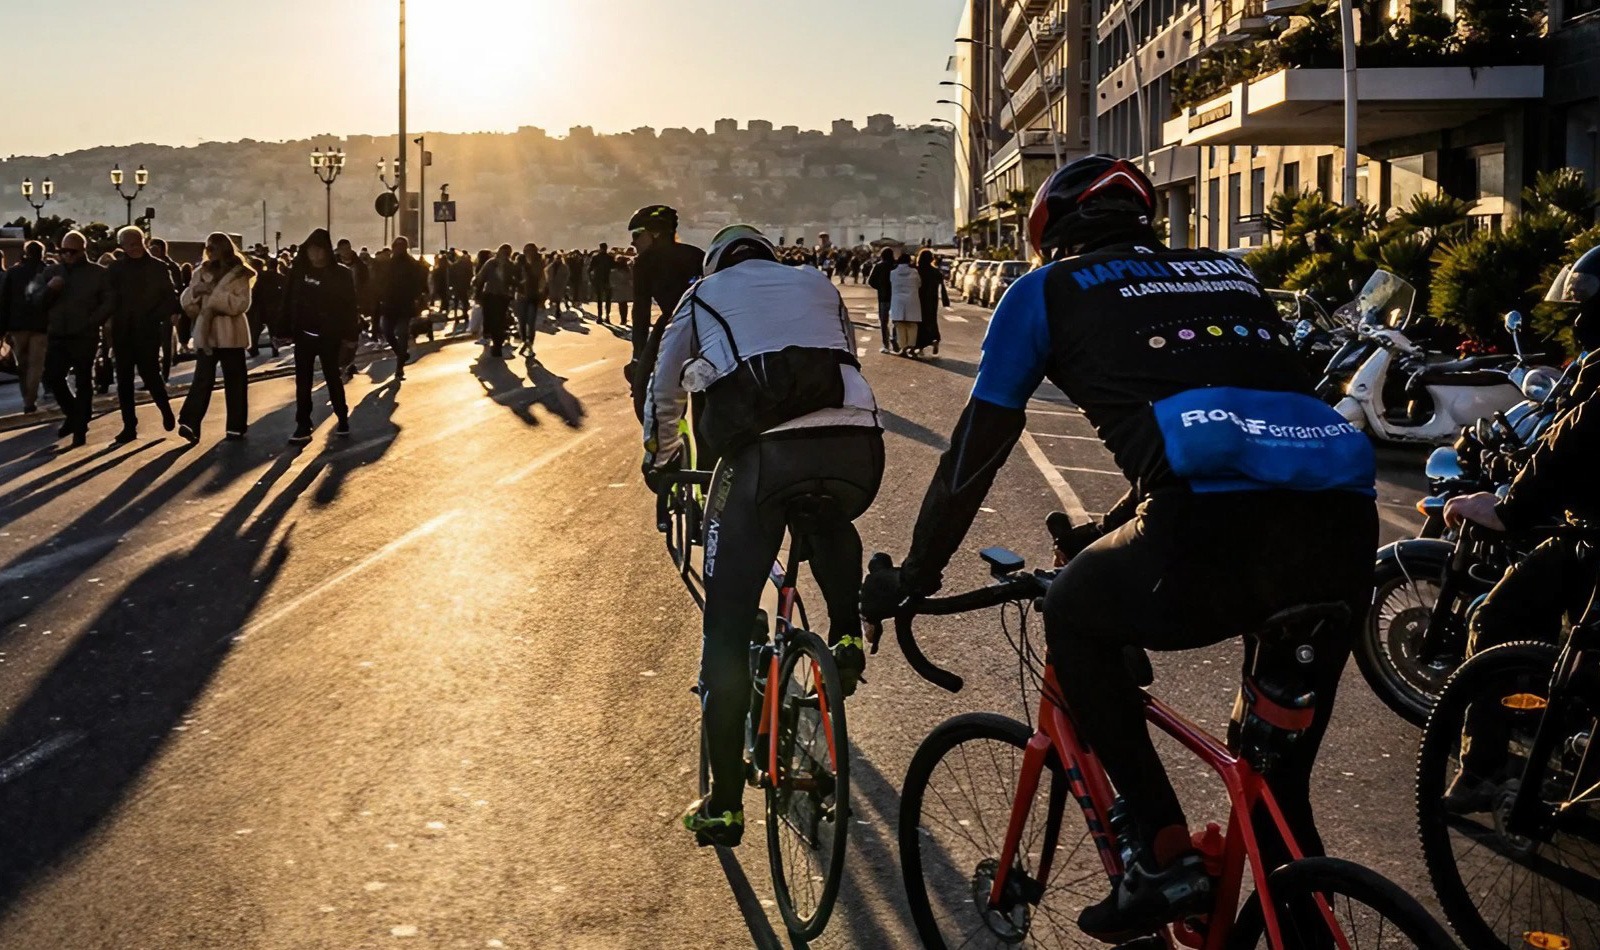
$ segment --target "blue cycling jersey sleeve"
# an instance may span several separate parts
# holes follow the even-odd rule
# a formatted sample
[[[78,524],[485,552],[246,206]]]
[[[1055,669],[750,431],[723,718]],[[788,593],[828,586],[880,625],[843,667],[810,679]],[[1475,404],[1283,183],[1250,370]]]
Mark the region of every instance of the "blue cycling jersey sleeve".
[[[982,345],[982,356],[971,396],[1008,409],[1023,409],[1044,378],[1051,345],[1045,294],[1045,278],[1052,265],[1047,265],[1016,280],[1006,291],[992,317]]]

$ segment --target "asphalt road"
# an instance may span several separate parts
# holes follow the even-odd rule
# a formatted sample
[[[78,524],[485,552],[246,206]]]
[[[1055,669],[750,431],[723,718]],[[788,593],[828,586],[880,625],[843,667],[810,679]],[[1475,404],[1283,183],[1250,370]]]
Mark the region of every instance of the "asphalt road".
[[[389,361],[374,362],[351,388],[353,435],[336,439],[319,395],[314,442],[291,449],[292,379],[252,384],[249,441],[223,443],[220,397],[199,446],[188,450],[144,407],[141,441],[113,448],[114,416],[96,421],[88,448],[65,451],[40,427],[0,434],[0,947],[676,947],[789,945],[772,901],[760,826],[732,860],[693,846],[674,820],[694,790],[698,616],[668,563],[638,471],[638,433],[620,374],[629,343],[592,319],[541,336],[538,361],[486,361],[470,340],[424,347],[400,385]],[[926,650],[968,676],[969,689],[953,698],[918,680],[891,646],[876,658],[850,708],[855,810],[843,897],[820,947],[914,946],[893,846],[899,784],[917,744],[937,722],[964,710],[1023,711],[996,615],[923,623]],[[852,286],[846,297],[861,323],[863,362],[885,410],[889,470],[876,505],[859,523],[869,549],[903,554],[921,495],[971,383],[986,312],[960,305],[946,317],[943,353],[921,364],[879,354],[868,296]],[[1315,791],[1330,851],[1370,864],[1426,897],[1413,831],[1410,780],[1417,735],[1379,704],[1351,668],[1320,767]],[[1047,389],[966,545],[1005,544],[1036,560],[1047,555],[1043,516],[1061,506],[1100,513],[1122,493],[1122,483],[1078,412]],[[1211,729],[1224,725],[1237,684],[1237,646],[1157,658],[1157,691]],[[1420,458],[1385,454],[1384,529],[1391,538],[1415,526]],[[1218,785],[1175,766],[1196,826],[1218,815]],[[976,556],[958,557],[950,587],[983,581]]]

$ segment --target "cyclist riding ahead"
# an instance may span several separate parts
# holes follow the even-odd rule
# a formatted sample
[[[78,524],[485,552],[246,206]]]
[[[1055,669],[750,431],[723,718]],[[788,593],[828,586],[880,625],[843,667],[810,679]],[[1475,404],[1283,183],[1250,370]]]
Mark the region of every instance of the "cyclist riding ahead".
[[[1128,647],[1173,651],[1213,645],[1259,628],[1274,613],[1300,603],[1343,601],[1360,617],[1370,596],[1376,527],[1374,455],[1367,439],[1316,398],[1285,337],[1273,305],[1248,268],[1215,251],[1167,249],[1153,232],[1154,187],[1138,168],[1108,156],[1091,156],[1062,166],[1039,190],[1029,217],[1030,244],[1045,264],[1011,285],[992,316],[973,390],[926,494],[904,564],[872,570],[860,594],[863,617],[878,623],[940,589],[943,571],[1024,427],[1027,402],[1046,377],[1082,410],[1133,487],[1100,524],[1078,525],[1060,553],[1071,560],[1050,586],[1043,610],[1050,659],[1069,710],[1137,822],[1140,855],[1111,896],[1081,912],[1079,928],[1101,940],[1124,940],[1210,906],[1209,880],[1176,795],[1146,730],[1139,691],[1123,653]],[[1352,638],[1343,629],[1315,646],[1316,719],[1269,781],[1302,847],[1321,852],[1309,802],[1309,775]]]
[[[700,277],[704,252],[697,247],[677,242],[678,214],[666,205],[650,205],[636,211],[628,225],[637,256],[633,269],[634,290],[632,335],[633,359],[625,373],[632,389],[636,414],[643,421],[647,377],[655,364],[662,332],[689,286]],[[662,318],[652,322],[652,302],[660,308]]]
[[[802,495],[826,495],[834,501],[833,517],[818,520],[808,534],[794,540],[809,550],[812,570],[827,605],[830,638],[847,694],[865,666],[855,598],[863,575],[861,541],[852,523],[874,500],[883,472],[883,444],[874,395],[859,371],[848,314],[839,294],[820,272],[782,266],[768,240],[755,228],[736,225],[719,232],[704,259],[704,278],[686,293],[661,338],[660,355],[650,379],[644,427],[646,481],[656,488],[659,474],[677,467],[683,447],[678,425],[690,393],[697,394],[697,462],[704,469],[707,455],[720,459],[709,489],[704,522],[704,611],[700,690],[711,777],[709,797],[691,803],[683,819],[700,844],[736,845],[743,832],[743,723],[751,688],[748,647],[768,572],[782,544],[790,501]]]

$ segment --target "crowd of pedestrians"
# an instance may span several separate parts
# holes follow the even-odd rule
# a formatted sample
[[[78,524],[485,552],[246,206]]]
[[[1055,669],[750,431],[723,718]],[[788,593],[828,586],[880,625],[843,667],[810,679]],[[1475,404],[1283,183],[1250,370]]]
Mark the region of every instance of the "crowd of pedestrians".
[[[393,352],[396,381],[404,380],[414,341],[452,323],[485,346],[488,359],[504,359],[513,339],[519,355],[533,359],[540,330],[558,328],[563,315],[588,305],[598,321],[626,331],[639,294],[654,295],[652,286],[636,284],[639,255],[635,248],[542,249],[533,243],[479,250],[442,249],[427,262],[415,256],[404,236],[374,253],[317,229],[303,243],[272,251],[262,244],[244,251],[225,233],[210,234],[199,264],[174,262],[165,242],[130,226],[117,232],[115,249],[92,260],[84,234],[69,231],[54,248],[29,240],[14,263],[0,260],[0,338],[8,339],[16,363],[24,413],[37,413],[42,391],[63,413],[59,436],[86,445],[95,395],[116,389],[122,426],[112,440],[121,444],[138,438],[138,388],[158,407],[164,428],[196,444],[220,374],[226,406],[224,439],[243,440],[249,428],[248,377],[251,364],[266,349],[276,358],[291,345],[298,398],[294,442],[307,441],[312,431],[312,387],[320,364],[338,435],[350,431],[343,386],[353,378],[361,340]],[[889,329],[890,274],[867,250],[832,247],[823,235],[822,245],[779,248],[784,264],[813,266],[839,282],[872,283],[883,301],[885,349],[913,356],[938,343],[935,300],[943,283],[931,261],[895,278],[903,296],[910,285],[922,304],[894,304],[893,332]],[[179,407],[167,391],[175,362],[191,360],[194,372]]]

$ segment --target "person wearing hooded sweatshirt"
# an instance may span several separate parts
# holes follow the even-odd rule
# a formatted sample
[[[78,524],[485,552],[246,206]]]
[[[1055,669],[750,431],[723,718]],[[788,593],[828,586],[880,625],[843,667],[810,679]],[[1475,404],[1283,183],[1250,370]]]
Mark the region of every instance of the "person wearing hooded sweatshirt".
[[[248,374],[246,351],[252,342],[248,315],[256,273],[229,236],[219,232],[207,237],[204,262],[194,270],[191,282],[179,298],[184,311],[192,319],[196,362],[192,383],[179,414],[179,434],[191,444],[199,442],[201,424],[208,409],[218,365],[223,369],[226,405],[226,438],[231,441],[243,439],[248,426]]]
[[[321,364],[325,386],[337,420],[335,433],[342,436],[349,434],[348,411],[341,370],[341,349],[354,346],[360,330],[355,281],[351,269],[335,261],[330,233],[320,228],[313,231],[300,248],[286,283],[278,331],[282,343],[294,342],[297,401],[296,428],[289,442],[299,444],[311,441],[312,430],[312,385],[316,362]]]
[[[893,325],[897,348],[902,356],[913,357],[920,355],[921,344],[919,337],[921,314],[919,299],[921,280],[908,254],[902,253],[890,275],[891,287],[889,318]]]
[[[890,312],[892,288],[891,275],[895,268],[895,261],[893,251],[885,247],[881,252],[879,261],[873,265],[868,276],[867,283],[877,292],[881,337],[880,353],[888,354],[891,350],[898,351],[898,347],[890,336]]]

